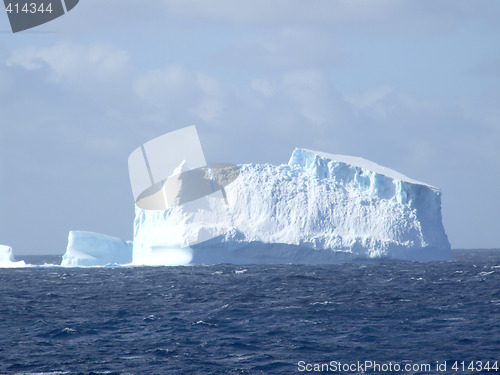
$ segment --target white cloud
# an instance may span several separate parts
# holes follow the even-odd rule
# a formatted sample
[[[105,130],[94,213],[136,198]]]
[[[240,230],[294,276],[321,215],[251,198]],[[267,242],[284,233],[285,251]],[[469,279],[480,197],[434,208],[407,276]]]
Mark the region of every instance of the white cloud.
[[[256,91],[269,98],[275,95],[275,89],[267,80],[263,79],[254,79],[251,83],[251,87]]]
[[[37,47],[31,46],[24,48],[15,50],[6,62],[7,66],[19,66],[31,71],[41,69],[46,66],[50,68],[50,79],[55,82],[72,84],[76,83],[83,84],[87,84],[91,80],[109,81],[114,79],[123,77],[130,69],[130,60],[128,54],[123,50],[109,45],[97,44],[84,45],[80,44],[60,43],[50,47]]]
[[[421,31],[442,30],[453,28],[470,20],[479,18],[491,25],[495,25],[500,9],[495,1],[472,2],[465,0],[447,0],[433,1],[411,0],[406,1],[392,0],[373,1],[369,0],[317,0],[313,2],[298,0],[241,0],[236,2],[232,0],[215,0],[208,2],[204,0],[164,0],[167,15],[171,15],[175,19],[194,19],[216,22],[223,22],[240,25],[287,27],[345,26],[363,30],[369,29],[377,32],[385,30],[389,25],[396,25],[402,30],[408,31],[410,29]]]
[[[296,71],[285,74],[283,78],[283,89],[285,94],[293,99],[300,112],[307,120],[316,125],[327,125],[335,127],[339,125],[340,114],[343,104],[343,100],[326,78],[320,71],[310,70],[304,71]]]
[[[387,103],[387,99],[390,94],[394,92],[394,87],[384,86],[369,90],[360,94],[347,96],[346,99],[356,110],[363,113],[374,120],[385,120],[390,112],[395,109],[394,105]]]
[[[493,97],[483,98],[479,101],[468,98],[458,101],[455,105],[457,111],[462,115],[464,119],[468,120],[497,133],[500,133],[500,109],[497,104],[499,99],[500,99],[498,95],[493,95]]]
[[[1,66],[0,67],[0,94],[1,94],[5,92],[6,93],[11,89],[12,81],[12,77],[10,76],[3,70]]]
[[[450,31],[470,21],[477,21],[497,28],[500,9],[497,1],[439,0],[432,1],[412,0],[401,1],[397,0],[316,0],[312,2],[300,0],[210,0],[168,0],[143,2],[139,0],[126,1],[120,0],[87,0],[79,3],[77,7],[66,15],[53,22],[43,25],[41,29],[60,31],[67,33],[98,32],[124,27],[136,27],[156,32],[169,29],[169,25],[187,22],[235,26],[249,26],[283,28],[337,28],[382,33],[396,29],[401,32],[421,32]]]
[[[179,65],[171,65],[161,69],[155,69],[147,72],[136,78],[134,86],[137,93],[141,99],[149,101],[152,105],[161,106],[165,104],[167,98],[171,100],[182,97],[184,93],[192,91],[196,85],[195,77],[191,75],[185,68]]]
[[[436,102],[432,102],[424,98],[416,96],[407,92],[399,90],[391,86],[382,86],[369,89],[361,93],[345,95],[345,100],[352,105],[357,114],[383,124],[393,116],[404,114],[409,117],[418,116],[424,114],[436,114],[443,110],[443,103]]]
[[[135,78],[134,83],[134,87],[135,91],[142,102],[152,106],[169,118],[172,119],[188,119],[188,114],[192,115],[194,120],[196,119],[208,122],[213,122],[217,120],[223,107],[222,99],[223,91],[220,84],[217,79],[204,73],[191,71],[180,65],[170,65],[160,69],[154,69],[142,74]]]
[[[194,107],[190,109],[191,113],[203,121],[211,123],[216,122],[219,118],[224,106],[223,101],[223,90],[222,86],[216,78],[197,72],[196,76],[199,88],[203,94],[198,104]]]
[[[322,67],[336,65],[343,61],[345,53],[336,45],[336,39],[330,34],[298,28],[285,27],[285,28],[273,30],[267,30],[263,32],[243,36],[240,42],[225,53],[240,65],[253,67],[257,66],[276,67],[284,69],[301,69],[315,67]]]

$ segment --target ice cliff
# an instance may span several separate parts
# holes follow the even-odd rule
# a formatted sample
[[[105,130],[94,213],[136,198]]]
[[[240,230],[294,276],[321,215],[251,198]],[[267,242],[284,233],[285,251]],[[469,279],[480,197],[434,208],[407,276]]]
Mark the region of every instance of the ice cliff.
[[[4,245],[0,245],[0,268],[21,267],[25,267],[26,265],[24,261],[16,261],[13,254],[12,248],[9,246]]]
[[[334,263],[369,259],[450,260],[450,246],[442,224],[441,209],[441,193],[437,188],[411,179],[395,171],[361,158],[328,154],[304,149],[295,149],[287,165],[252,164],[242,165],[238,178],[226,187],[224,200],[216,192],[197,201],[173,207],[163,211],[144,210],[137,207],[134,225],[133,260],[134,264],[162,264],[267,263]]]

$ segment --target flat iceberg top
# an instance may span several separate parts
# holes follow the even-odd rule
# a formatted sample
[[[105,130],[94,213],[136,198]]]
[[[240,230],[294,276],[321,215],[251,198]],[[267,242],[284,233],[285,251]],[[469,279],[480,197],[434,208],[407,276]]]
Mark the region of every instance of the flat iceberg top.
[[[296,148],[293,153],[290,161],[295,160],[294,156],[298,153],[308,153],[316,155],[322,158],[346,164],[354,167],[358,167],[365,170],[369,170],[381,175],[383,175],[392,179],[419,185],[424,185],[436,189],[436,188],[426,183],[412,179],[401,173],[389,168],[380,165],[372,161],[359,157],[343,155],[339,155],[322,152],[306,149]]]

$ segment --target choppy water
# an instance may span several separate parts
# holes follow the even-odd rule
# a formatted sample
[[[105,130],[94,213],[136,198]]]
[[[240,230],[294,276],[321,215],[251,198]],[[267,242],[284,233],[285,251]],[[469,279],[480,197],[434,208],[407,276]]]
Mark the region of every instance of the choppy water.
[[[455,252],[456,261],[431,263],[403,262],[317,266],[284,265],[280,266],[235,266],[231,265],[178,267],[76,269],[52,268],[0,269],[0,374],[98,374],[286,374],[319,373],[303,371],[306,365],[323,364],[338,361],[349,364],[359,361],[374,361],[380,364],[394,363],[415,365],[432,364],[432,370],[399,371],[406,374],[481,373],[476,366],[475,370],[450,369],[454,361],[500,362],[500,251],[495,251]],[[447,364],[447,372],[436,372],[436,361]],[[333,371],[331,366],[325,373],[360,373],[359,368],[352,371]],[[399,373],[391,371],[369,371],[365,373]]]

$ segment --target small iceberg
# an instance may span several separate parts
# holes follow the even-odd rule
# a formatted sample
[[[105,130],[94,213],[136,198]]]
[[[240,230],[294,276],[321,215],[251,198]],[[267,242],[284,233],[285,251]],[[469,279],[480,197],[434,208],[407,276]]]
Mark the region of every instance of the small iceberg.
[[[62,258],[61,266],[72,267],[76,267],[81,266],[86,267],[95,266],[118,265],[128,264],[132,262],[132,243],[112,236],[92,232],[82,231],[70,231],[68,237],[68,242],[66,251]]]
[[[4,245],[0,245],[0,268],[13,268],[26,267],[26,263],[23,261],[16,261],[14,257],[12,248],[9,246]]]

